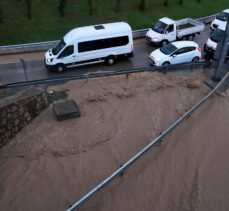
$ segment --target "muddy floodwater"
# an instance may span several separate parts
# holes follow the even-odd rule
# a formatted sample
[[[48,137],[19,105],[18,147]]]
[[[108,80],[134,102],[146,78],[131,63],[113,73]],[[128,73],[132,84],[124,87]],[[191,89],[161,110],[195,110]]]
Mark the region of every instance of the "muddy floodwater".
[[[0,150],[0,210],[9,211],[61,211],[66,209],[95,186],[102,181],[134,155],[190,108],[206,95],[210,90],[198,77],[167,75],[156,73],[144,73],[127,76],[120,76],[107,78],[91,79],[87,81],[74,81],[48,88],[52,90],[67,90],[69,99],[73,99],[78,103],[82,117],[63,121],[57,121],[53,113],[51,106],[43,112],[25,128],[5,147]],[[119,177],[93,197],[78,210],[85,211],[217,211],[229,211],[229,205],[229,96],[229,91],[215,94],[202,107],[164,139],[161,144],[152,149]]]

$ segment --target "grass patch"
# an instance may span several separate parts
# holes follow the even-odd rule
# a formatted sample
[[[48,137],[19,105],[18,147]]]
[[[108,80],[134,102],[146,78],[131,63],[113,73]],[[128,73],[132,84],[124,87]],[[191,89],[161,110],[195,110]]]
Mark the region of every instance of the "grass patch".
[[[59,39],[71,29],[78,26],[92,25],[94,24],[121,21],[129,22],[133,29],[148,28],[156,19],[166,16],[176,19],[188,17],[196,18],[211,15],[229,7],[229,0],[204,0],[200,3],[195,0],[185,0],[182,6],[177,4],[178,0],[169,0],[169,7],[163,7],[163,0],[146,0],[146,10],[143,12],[138,9],[140,0],[124,0],[120,1],[120,12],[116,13],[115,10],[116,0],[93,0],[93,14],[89,15],[88,1],[84,0],[67,0],[65,12],[66,15],[61,19],[57,8],[59,0],[32,0],[32,19],[28,21],[26,14],[26,6],[24,1],[1,0],[2,6],[2,14],[4,23],[0,24],[0,45],[16,44],[23,43],[46,41]]]
[[[48,100],[49,104],[53,103],[54,101],[63,100],[67,98],[68,96],[68,95],[67,91],[70,91],[68,90],[63,90],[59,91],[52,91],[48,92]]]

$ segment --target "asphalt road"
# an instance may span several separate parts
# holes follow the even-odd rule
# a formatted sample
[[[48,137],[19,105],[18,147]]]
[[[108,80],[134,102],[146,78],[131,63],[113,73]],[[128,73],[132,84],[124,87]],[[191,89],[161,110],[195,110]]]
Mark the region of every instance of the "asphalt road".
[[[147,43],[145,39],[138,39],[134,41],[134,52],[135,56],[131,58],[119,61],[112,66],[107,66],[103,63],[89,66],[78,67],[69,70],[61,74],[53,73],[48,73],[45,67],[44,62],[44,52],[35,53],[29,54],[20,54],[4,56],[0,56],[0,85],[18,82],[29,80],[35,80],[48,78],[59,77],[70,75],[83,74],[81,73],[100,71],[123,70],[147,67],[149,66],[149,54],[157,48],[151,46]],[[209,27],[206,27],[205,31],[195,37],[194,40],[196,42],[203,48],[204,44],[208,38],[210,33]],[[24,62],[20,61],[21,58]]]

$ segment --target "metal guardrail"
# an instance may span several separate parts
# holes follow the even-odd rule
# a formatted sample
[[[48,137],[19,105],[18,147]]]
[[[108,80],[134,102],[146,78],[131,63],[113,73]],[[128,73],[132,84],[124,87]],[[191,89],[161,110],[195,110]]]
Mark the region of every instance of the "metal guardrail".
[[[179,118],[170,126],[154,139],[145,147],[134,156],[130,159],[122,166],[119,168],[107,178],[94,188],[85,195],[78,201],[69,208],[68,207],[67,211],[72,211],[79,207],[88,200],[97,192],[106,186],[125,170],[136,161],[141,158],[144,154],[158,143],[162,141],[162,139],[180,124],[185,120],[187,119],[199,108],[212,96],[229,77],[229,73],[226,74],[226,75],[216,87],[207,95],[194,106]]]
[[[125,70],[98,72],[87,73],[78,75],[64,76],[45,79],[26,81],[13,83],[2,85],[0,85],[0,90],[3,89],[20,87],[34,85],[44,84],[61,83],[68,81],[75,80],[89,79],[91,78],[106,77],[118,75],[125,75],[142,72],[149,71],[160,71],[164,73],[165,74],[170,71],[175,71],[188,68],[192,70],[197,67],[204,66],[209,64],[209,62],[205,62],[201,61],[200,62],[192,63],[187,63],[172,65],[156,67],[155,66],[138,68]]]
[[[22,44],[14,45],[0,46],[0,55],[9,54],[24,53],[37,52],[41,51],[45,51],[56,46],[59,41],[60,40],[55,40],[57,41],[51,41],[34,43]],[[133,38],[136,39],[145,37],[147,30],[148,32],[148,27],[147,29],[134,30],[133,33]],[[202,22],[205,24],[212,22],[215,17],[215,15],[210,15],[212,16],[203,17],[195,20],[197,20]]]

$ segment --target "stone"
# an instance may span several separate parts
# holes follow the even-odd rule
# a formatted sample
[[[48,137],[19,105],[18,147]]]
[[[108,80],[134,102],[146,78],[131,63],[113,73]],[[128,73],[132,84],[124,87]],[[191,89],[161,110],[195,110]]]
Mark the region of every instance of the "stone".
[[[13,126],[12,124],[7,124],[7,129],[10,130],[14,127]]]
[[[31,116],[28,116],[26,119],[27,122],[30,122],[32,120]]]
[[[12,115],[13,119],[16,119],[18,117],[18,113],[16,112],[15,111]]]
[[[2,118],[6,117],[7,113],[5,110],[2,110],[1,114],[1,118]]]
[[[24,107],[20,107],[19,110],[19,115],[23,115],[25,110]]]
[[[11,119],[12,118],[12,114],[10,113],[7,114],[7,119]]]
[[[4,134],[6,132],[6,128],[0,128],[0,134]]]
[[[13,112],[17,111],[18,108],[17,105],[13,104],[11,107],[11,112]]]
[[[0,124],[1,126],[5,126],[7,122],[6,118],[2,118],[4,119],[1,119]]]
[[[29,112],[25,112],[24,115],[24,117],[25,119],[30,116]]]
[[[20,121],[19,119],[15,119],[14,124],[15,126],[19,125]]]
[[[10,138],[12,134],[11,131],[7,131],[5,134],[6,139],[7,138]]]

